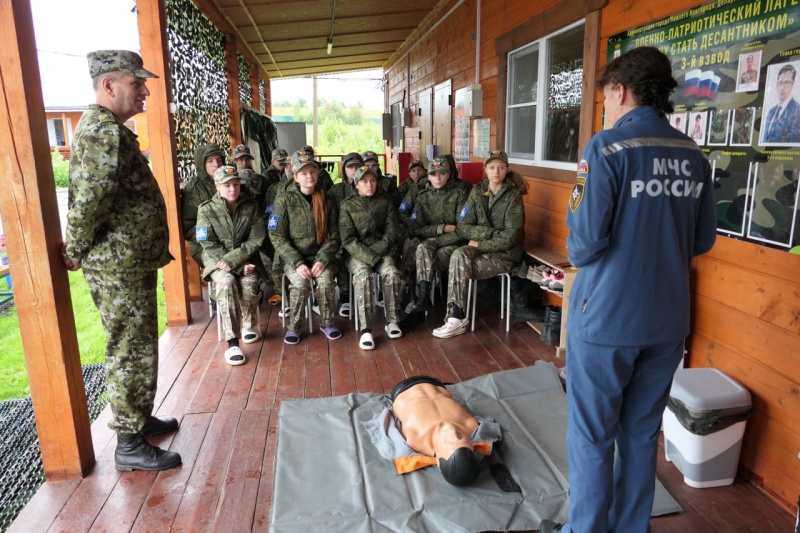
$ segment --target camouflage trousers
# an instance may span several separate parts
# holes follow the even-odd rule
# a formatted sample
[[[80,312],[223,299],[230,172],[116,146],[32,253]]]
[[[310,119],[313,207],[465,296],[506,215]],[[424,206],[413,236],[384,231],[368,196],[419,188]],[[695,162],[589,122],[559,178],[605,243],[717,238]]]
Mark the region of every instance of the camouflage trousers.
[[[409,237],[403,242],[400,263],[400,270],[409,282],[413,284],[416,273],[416,249],[420,243],[420,239]]]
[[[447,267],[449,263],[451,255],[459,246],[457,245],[451,245],[440,247],[432,240],[424,240],[417,247],[415,252],[416,264],[416,282],[432,282],[435,272],[439,271]]]
[[[478,280],[487,279],[502,273],[510,273],[517,265],[513,262],[492,258],[487,255],[478,252],[477,248],[470,246],[463,246],[456,249],[452,254],[449,265],[448,276],[449,281],[448,285],[447,314],[446,319],[451,317],[453,304],[457,306],[466,312],[468,283],[472,279]]]
[[[274,258],[271,265],[270,274],[273,281],[275,293],[282,296],[282,286],[283,264],[279,254],[275,253]]]
[[[335,279],[337,270],[335,261],[332,261],[321,275],[314,280],[316,300],[320,310],[320,327],[334,326],[334,304],[336,283]],[[289,312],[287,330],[292,331],[300,331],[300,321],[306,301],[310,293],[310,282],[297,273],[295,268],[285,265],[284,272],[289,282]]]
[[[157,272],[100,271],[83,268],[83,273],[98,311],[107,339],[105,355],[106,375],[106,388],[113,416],[108,428],[121,433],[135,433],[139,431],[153,411],[158,369],[158,324],[156,291],[157,283]]]
[[[352,257],[347,260],[347,266],[353,277],[353,289],[356,298],[357,310],[362,331],[366,329],[372,329],[372,318],[374,304],[375,272],[380,279],[384,298],[384,306],[386,313],[386,322],[399,322],[400,300],[404,283],[403,277],[394,260],[391,256],[385,256],[373,268],[368,265]],[[353,302],[351,298],[351,311]]]
[[[216,290],[217,311],[221,318],[226,341],[239,338],[242,329],[254,329],[256,324],[255,315],[258,311],[258,306],[260,290],[260,278],[256,272],[243,276],[238,276],[232,273],[220,270],[216,270],[210,274]]]
[[[338,267],[337,278],[337,285],[341,293],[347,293],[349,290],[349,277],[350,273],[349,266],[349,257],[341,248],[340,252],[336,254],[336,259]]]

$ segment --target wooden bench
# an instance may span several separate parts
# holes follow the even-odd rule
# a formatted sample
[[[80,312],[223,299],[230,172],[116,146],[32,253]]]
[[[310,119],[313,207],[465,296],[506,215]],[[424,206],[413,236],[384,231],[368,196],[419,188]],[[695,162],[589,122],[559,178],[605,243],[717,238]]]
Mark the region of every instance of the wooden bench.
[[[561,300],[562,315],[560,335],[560,345],[555,347],[557,357],[566,353],[566,346],[567,342],[565,326],[569,308],[569,294],[577,269],[570,266],[568,259],[564,255],[546,248],[537,246],[526,249],[527,254],[539,263],[549,266],[563,272],[565,276],[563,292],[559,293],[548,291],[553,296]],[[529,326],[539,333],[542,333],[543,323],[528,322]]]
[[[5,303],[14,299],[14,295],[11,289],[11,282],[9,266],[4,265],[0,267],[0,280],[6,279],[5,280],[6,285],[9,290],[5,291],[0,290],[0,305]]]

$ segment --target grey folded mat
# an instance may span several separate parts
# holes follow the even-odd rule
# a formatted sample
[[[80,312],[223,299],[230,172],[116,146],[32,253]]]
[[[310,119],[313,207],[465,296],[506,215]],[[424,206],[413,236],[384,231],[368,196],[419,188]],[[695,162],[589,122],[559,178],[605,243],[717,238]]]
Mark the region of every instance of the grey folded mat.
[[[566,447],[567,401],[556,369],[551,363],[539,363],[533,366],[486,375],[446,387],[471,413],[494,418],[504,429],[501,458],[522,492],[503,492],[486,468],[473,485],[462,489],[448,484],[434,466],[400,476],[395,472],[393,464],[379,455],[362,424],[374,418],[389,402],[387,395],[361,393],[329,398],[283,401],[280,410],[278,442],[275,466],[271,532],[312,532],[469,532],[537,529],[542,517],[565,521],[569,508]],[[652,516],[680,511],[680,507],[658,482]]]

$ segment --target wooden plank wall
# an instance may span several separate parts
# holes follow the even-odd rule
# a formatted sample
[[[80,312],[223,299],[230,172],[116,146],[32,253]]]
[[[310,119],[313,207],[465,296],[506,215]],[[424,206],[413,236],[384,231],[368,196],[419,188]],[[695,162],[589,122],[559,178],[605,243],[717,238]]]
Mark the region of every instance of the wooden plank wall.
[[[788,511],[795,512],[800,486],[800,416],[800,296],[800,257],[720,236],[714,250],[696,261],[694,272],[693,333],[687,344],[689,367],[715,366],[749,388],[755,406],[748,424],[741,460],[744,474]],[[453,92],[475,81],[475,46],[471,39],[476,24],[475,2],[465,2],[423,40],[406,44],[387,64],[389,101],[395,101],[408,89],[407,104],[412,109],[412,125],[405,129],[405,146],[416,157],[424,156],[424,147],[419,145],[419,118],[416,114],[420,92],[446,80],[453,79]],[[480,82],[484,91],[483,118],[491,118],[491,143],[496,143],[496,120],[498,59],[494,49],[494,39],[558,2],[554,0],[543,2],[482,0]],[[530,190],[525,199],[527,245],[540,244],[564,254],[567,234],[565,219],[571,184],[528,175]],[[617,33],[701,4],[695,0],[679,0],[659,3],[610,0],[602,10],[598,53],[601,65],[605,63],[606,39]],[[432,25],[458,1],[444,3]],[[602,105],[597,105],[594,128],[601,128]]]

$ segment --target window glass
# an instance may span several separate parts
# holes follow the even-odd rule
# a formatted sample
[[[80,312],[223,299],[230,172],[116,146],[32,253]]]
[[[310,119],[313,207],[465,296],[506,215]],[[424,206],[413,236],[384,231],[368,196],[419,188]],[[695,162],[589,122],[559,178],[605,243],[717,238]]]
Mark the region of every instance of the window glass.
[[[548,96],[546,104],[546,122],[544,150],[544,160],[577,162],[577,140],[580,117],[583,71],[582,61],[583,55],[584,27],[582,25],[552,38],[549,44],[549,79]]]

